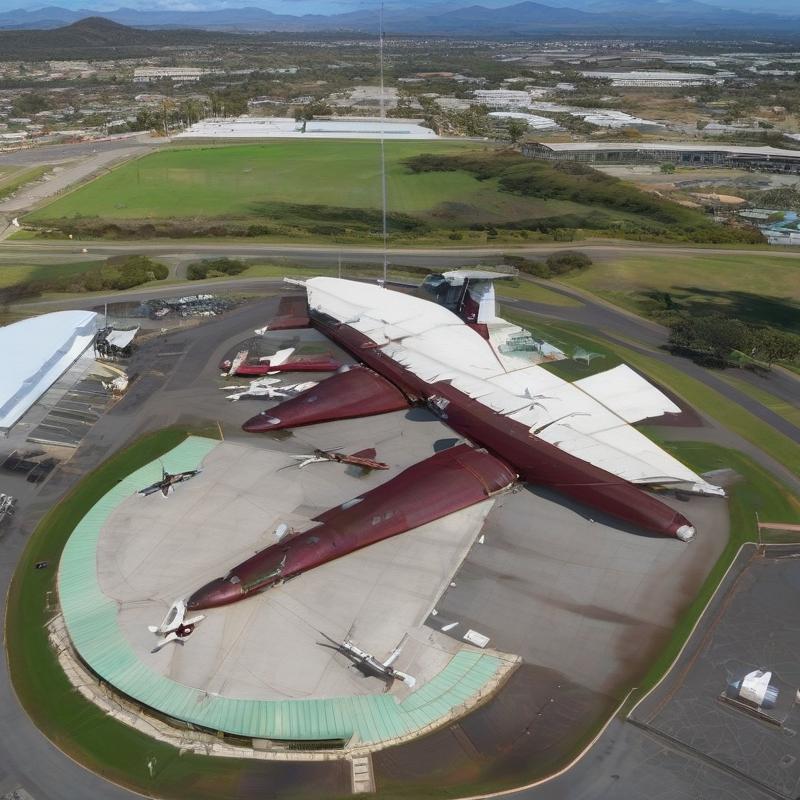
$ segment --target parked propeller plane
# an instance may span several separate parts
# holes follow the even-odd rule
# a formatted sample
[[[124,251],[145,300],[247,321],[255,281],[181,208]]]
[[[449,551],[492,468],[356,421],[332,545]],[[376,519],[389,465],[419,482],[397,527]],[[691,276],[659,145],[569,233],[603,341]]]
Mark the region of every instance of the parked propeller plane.
[[[201,473],[203,471],[199,469],[172,474],[168,473],[162,465],[162,479],[140,490],[137,493],[145,497],[160,491],[165,499],[178,483],[187,481]]]

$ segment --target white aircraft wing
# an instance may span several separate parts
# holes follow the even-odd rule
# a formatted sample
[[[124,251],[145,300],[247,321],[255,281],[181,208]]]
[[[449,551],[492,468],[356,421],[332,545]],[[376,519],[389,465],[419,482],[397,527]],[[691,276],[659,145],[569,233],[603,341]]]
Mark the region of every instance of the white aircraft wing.
[[[627,365],[623,364],[609,370],[575,381],[573,385],[578,387],[630,424],[644,419],[660,416],[666,413],[680,413],[681,409],[664,394]]]

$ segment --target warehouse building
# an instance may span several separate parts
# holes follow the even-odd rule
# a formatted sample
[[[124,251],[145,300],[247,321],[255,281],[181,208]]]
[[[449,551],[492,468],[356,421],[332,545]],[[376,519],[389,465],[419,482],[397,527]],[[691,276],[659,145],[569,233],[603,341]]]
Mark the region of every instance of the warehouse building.
[[[476,90],[473,95],[476,102],[487,106],[491,108],[523,108],[529,106],[532,99],[531,92],[522,90],[499,89],[497,90]]]
[[[727,167],[777,173],[800,174],[800,150],[790,150],[766,146],[760,147],[703,144],[574,142],[570,143],[531,143],[523,146],[523,152],[527,157],[556,161],[576,161],[594,164],[649,164],[672,163],[681,166],[701,167],[706,166]]]
[[[174,82],[196,82],[209,71],[200,68],[182,67],[156,67],[152,68],[135,68],[133,80],[136,83],[145,83],[154,82],[162,80],[170,80]]]
[[[560,126],[553,119],[523,112],[507,112],[500,111],[496,112],[490,112],[488,116],[493,119],[500,120],[509,120],[514,119],[524,121],[531,130],[559,130]]]
[[[713,74],[659,71],[633,71],[623,72],[583,71],[582,76],[591,78],[610,79],[613,87],[627,87],[674,88],[722,83],[726,78],[731,77],[731,73],[717,73]]]

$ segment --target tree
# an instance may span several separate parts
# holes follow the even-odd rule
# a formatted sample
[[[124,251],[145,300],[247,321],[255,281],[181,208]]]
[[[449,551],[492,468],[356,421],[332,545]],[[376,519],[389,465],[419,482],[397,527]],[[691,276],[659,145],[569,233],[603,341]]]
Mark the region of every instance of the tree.
[[[515,144],[527,133],[529,125],[524,120],[513,118],[509,120],[507,127],[507,135],[512,144]]]
[[[296,109],[294,116],[297,121],[305,121],[312,120],[318,117],[331,115],[332,111],[331,107],[321,100],[314,100]]]
[[[753,335],[753,349],[752,354],[756,357],[767,362],[770,366],[777,361],[794,361],[800,357],[800,338],[796,335],[771,328],[762,328],[756,330]]]
[[[676,172],[676,165],[670,162],[665,162],[660,165],[660,170],[662,174],[672,174]]]
[[[188,125],[196,123],[206,115],[206,111],[205,104],[194,98],[190,98],[181,102],[177,110],[177,116]]]
[[[588,268],[593,262],[584,252],[567,250],[551,254],[546,260],[546,264],[552,275],[561,275],[576,270],[580,270]]]
[[[154,130],[159,124],[159,117],[152,109],[144,108],[138,111],[135,122],[131,124],[133,130]]]
[[[248,96],[239,89],[231,88],[227,88],[219,92],[214,92],[210,94],[211,106],[212,113],[216,116],[238,116],[246,113],[248,109]]]
[[[14,100],[12,108],[13,115],[17,117],[23,117],[32,114],[36,114],[40,112],[51,108],[51,102],[47,96],[34,92],[29,92],[21,95]]]
[[[711,357],[718,364],[726,363],[732,351],[748,352],[752,349],[753,335],[751,328],[741,321],[718,314],[710,314],[698,316],[686,316],[676,320],[671,329],[669,343],[676,348]]]

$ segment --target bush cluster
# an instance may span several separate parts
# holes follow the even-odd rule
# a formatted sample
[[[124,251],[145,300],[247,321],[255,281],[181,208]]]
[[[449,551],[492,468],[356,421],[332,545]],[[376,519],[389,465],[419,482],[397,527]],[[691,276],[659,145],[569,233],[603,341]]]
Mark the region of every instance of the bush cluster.
[[[131,288],[153,280],[165,280],[170,272],[166,266],[143,255],[110,257],[97,272],[93,270],[74,276],[78,279],[84,277],[84,284],[87,291],[91,291],[108,289],[115,290],[122,290]]]
[[[75,238],[98,238],[126,240],[148,238],[246,237],[272,235],[287,235],[301,231],[334,236],[350,233],[376,233],[382,229],[382,212],[377,209],[339,207],[309,204],[271,203],[253,209],[268,222],[255,224],[245,220],[221,221],[216,220],[194,221],[170,220],[157,221],[131,220],[109,222],[100,218],[76,218],[45,221],[40,225],[53,227],[56,236],[71,235]],[[431,230],[431,226],[425,221],[409,214],[390,212],[387,219],[390,229],[395,233],[423,234]]]
[[[683,312],[674,312],[670,327],[669,344],[674,351],[691,355],[696,361],[712,366],[724,366],[731,362],[731,354],[735,352],[744,353],[771,364],[777,361],[796,361],[800,356],[800,336],[767,326],[755,327],[739,320],[719,313],[699,314],[690,314]]]
[[[551,254],[544,262],[519,256],[505,255],[505,262],[523,272],[541,278],[550,278],[566,274],[573,271],[586,269],[593,263],[591,259],[583,253],[578,251],[565,250],[560,252]]]
[[[497,178],[501,189],[510,193],[549,200],[553,199],[564,200],[598,207],[596,211],[502,224],[503,228],[512,229],[520,227],[549,232],[566,228],[578,228],[600,230],[616,228],[628,238],[643,236],[649,238],[717,243],[730,242],[764,242],[761,233],[751,228],[717,225],[700,212],[647,193],[617,178],[607,175],[579,162],[552,162],[527,158],[509,150],[498,153],[451,155],[422,154],[406,160],[404,165],[413,173],[465,170],[480,180]],[[630,215],[622,220],[613,218],[602,209]]]
[[[190,264],[187,269],[187,278],[190,280],[201,280],[206,278],[227,276],[240,274],[248,268],[248,265],[241,261],[224,257],[222,258],[207,260]]]
[[[8,287],[0,291],[0,304],[9,304],[25,298],[34,297],[46,292],[72,292],[76,293],[100,291],[115,291],[129,289],[154,280],[165,280],[170,272],[166,266],[143,255],[113,256],[102,264],[77,273],[27,281]]]

